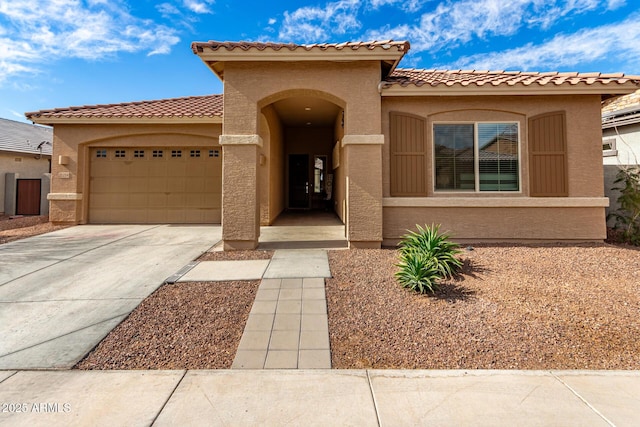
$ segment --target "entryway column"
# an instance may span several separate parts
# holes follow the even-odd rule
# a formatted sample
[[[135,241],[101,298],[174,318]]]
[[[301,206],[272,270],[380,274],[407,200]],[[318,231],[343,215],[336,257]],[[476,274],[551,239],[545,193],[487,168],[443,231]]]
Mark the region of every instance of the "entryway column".
[[[342,142],[346,170],[347,230],[347,236],[350,248],[380,248],[382,239],[382,147],[384,143],[384,135],[344,135]]]
[[[258,246],[259,232],[259,183],[258,179],[259,151],[262,146],[262,140],[259,135],[220,135],[220,143],[223,148],[222,195],[222,234],[224,250],[235,250],[254,249]]]

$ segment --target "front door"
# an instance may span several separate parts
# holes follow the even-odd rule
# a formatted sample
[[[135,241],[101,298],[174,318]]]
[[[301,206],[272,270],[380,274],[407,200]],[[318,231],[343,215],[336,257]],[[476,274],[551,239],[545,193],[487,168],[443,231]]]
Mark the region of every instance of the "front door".
[[[291,154],[289,157],[289,208],[305,209],[309,208],[309,183],[309,156],[306,154]]]

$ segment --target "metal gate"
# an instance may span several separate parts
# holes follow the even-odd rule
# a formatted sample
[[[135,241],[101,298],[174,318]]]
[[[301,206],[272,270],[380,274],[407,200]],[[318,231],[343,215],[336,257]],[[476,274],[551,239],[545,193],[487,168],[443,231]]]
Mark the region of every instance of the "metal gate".
[[[41,179],[17,179],[16,204],[16,215],[40,215]]]

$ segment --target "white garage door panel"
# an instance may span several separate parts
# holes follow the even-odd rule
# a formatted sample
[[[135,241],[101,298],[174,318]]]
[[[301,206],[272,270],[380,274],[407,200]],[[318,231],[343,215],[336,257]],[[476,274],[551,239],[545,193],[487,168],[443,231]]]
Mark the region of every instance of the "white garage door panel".
[[[173,147],[127,148],[91,148],[90,177],[89,220],[93,223],[221,223],[221,177],[222,161],[220,148],[177,148]]]

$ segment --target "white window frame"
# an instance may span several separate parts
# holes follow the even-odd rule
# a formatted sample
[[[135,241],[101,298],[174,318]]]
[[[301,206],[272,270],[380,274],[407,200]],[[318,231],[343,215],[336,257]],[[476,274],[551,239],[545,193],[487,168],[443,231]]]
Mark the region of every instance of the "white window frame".
[[[603,157],[608,157],[617,156],[618,153],[617,148],[617,140],[616,136],[607,136],[609,137],[604,137],[602,138],[603,150]],[[609,144],[611,148],[607,149],[605,149],[605,144]]]
[[[443,121],[433,122],[431,126],[431,137],[432,147],[431,151],[432,163],[432,190],[434,194],[445,194],[449,193],[454,194],[484,194],[497,195],[522,194],[522,143],[520,122],[511,120],[495,120],[493,121]],[[517,128],[518,160],[518,190],[510,191],[499,191],[495,190],[485,191],[480,191],[480,179],[479,168],[480,164],[478,143],[477,138],[479,124],[515,124]],[[467,125],[470,124],[474,125],[474,178],[475,182],[473,190],[461,189],[436,189],[436,158],[435,151],[436,147],[435,140],[435,129],[436,125]]]

